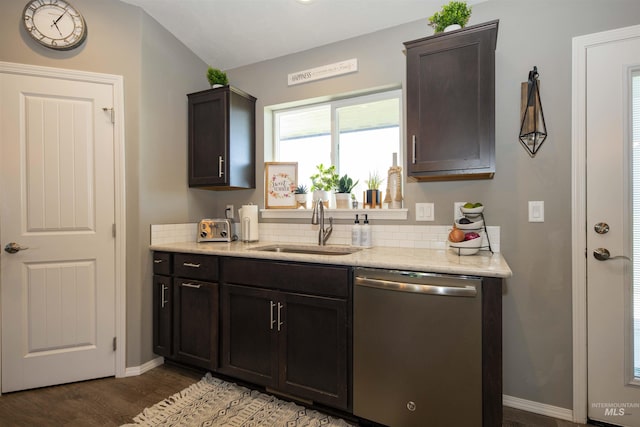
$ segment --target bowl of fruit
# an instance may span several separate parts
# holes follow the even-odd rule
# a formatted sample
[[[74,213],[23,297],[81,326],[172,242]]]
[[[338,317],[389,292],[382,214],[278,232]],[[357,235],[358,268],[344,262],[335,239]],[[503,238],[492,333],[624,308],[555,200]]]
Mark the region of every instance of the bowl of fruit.
[[[463,214],[467,216],[477,216],[481,214],[483,212],[484,208],[483,204],[479,202],[471,203],[472,202],[468,202],[463,205],[460,209]]]
[[[481,219],[472,220],[466,217],[463,217],[456,220],[456,227],[462,230],[478,230],[482,228],[485,222]]]
[[[455,226],[449,235],[449,248],[455,253],[459,255],[472,255],[478,252],[482,244],[482,237],[476,232],[465,232]]]

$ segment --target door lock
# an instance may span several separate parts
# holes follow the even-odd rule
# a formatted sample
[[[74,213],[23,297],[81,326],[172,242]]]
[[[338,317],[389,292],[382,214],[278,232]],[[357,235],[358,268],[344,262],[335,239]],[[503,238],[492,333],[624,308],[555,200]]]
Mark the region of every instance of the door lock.
[[[594,229],[596,233],[601,234],[605,234],[609,232],[610,228],[608,224],[603,222],[599,222],[594,225]]]

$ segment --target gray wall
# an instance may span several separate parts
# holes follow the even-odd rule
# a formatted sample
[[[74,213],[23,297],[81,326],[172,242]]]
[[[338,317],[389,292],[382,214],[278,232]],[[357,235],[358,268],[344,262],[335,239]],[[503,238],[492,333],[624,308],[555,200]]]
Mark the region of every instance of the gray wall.
[[[471,24],[500,18],[496,63],[496,150],[497,172],[494,180],[461,182],[405,183],[405,199],[410,210],[416,202],[435,202],[437,224],[449,224],[453,201],[478,200],[486,204],[487,223],[502,226],[502,251],[515,275],[506,282],[503,301],[504,319],[504,394],[566,408],[572,407],[570,190],[571,156],[571,37],[639,23],[640,3],[635,0],[491,0],[474,7]],[[221,215],[227,202],[237,205],[251,201],[263,205],[263,185],[259,181],[257,189],[219,193],[186,188],[186,93],[208,88],[204,75],[207,66],[139,9],[117,1],[75,0],[74,4],[85,13],[90,32],[84,47],[70,52],[52,52],[29,40],[22,29],[19,17],[24,4],[14,0],[1,0],[0,60],[124,75],[125,80],[127,217],[127,366],[137,366],[155,357],[151,350],[151,263],[148,249],[149,224],[194,221],[204,216]],[[423,18],[406,25],[270,61],[229,71],[230,82],[257,97],[258,160],[263,162],[263,107],[298,100],[366,90],[373,88],[404,85],[405,61],[402,42],[430,35],[432,31]],[[540,71],[542,100],[550,136],[535,159],[531,159],[517,141],[520,84],[534,64]],[[287,73],[355,57],[359,62],[359,73],[287,88]],[[545,200],[545,223],[527,223],[527,200]],[[256,176],[261,177],[264,169],[259,165]]]
[[[127,247],[127,366],[139,366],[155,357],[152,351],[151,288],[151,257],[148,249],[151,223],[184,222],[204,216],[204,205],[211,205],[215,195],[203,192],[197,197],[187,190],[186,171],[186,128],[187,106],[186,93],[207,88],[206,64],[140,9],[118,1],[90,0],[74,0],[74,5],[84,14],[88,27],[88,38],[81,48],[65,52],[57,52],[42,47],[30,39],[22,27],[21,16],[25,1],[0,0],[0,35],[3,41],[0,45],[0,61],[4,61],[122,75],[124,79],[125,121],[125,143]]]
[[[484,202],[487,223],[502,226],[501,248],[515,275],[506,281],[503,303],[504,394],[564,408],[572,408],[571,229],[571,38],[576,36],[640,23],[640,1],[609,0],[491,0],[474,6],[470,25],[500,18],[496,58],[496,174],[494,180],[461,182],[405,183],[405,202],[411,210],[409,224],[414,223],[413,207],[415,202],[435,202],[436,224],[450,224],[454,201],[474,200]],[[231,83],[257,96],[259,114],[265,106],[386,86],[405,85],[405,59],[402,42],[433,34],[423,18],[414,22],[387,30],[280,58],[229,71]],[[535,64],[540,72],[542,102],[550,135],[535,159],[531,159],[517,139],[519,127],[520,85]],[[357,57],[360,71],[351,75],[290,87],[286,83],[287,73]],[[263,205],[263,186],[261,182],[255,191],[221,194],[214,208],[220,215],[226,203],[245,203],[248,197],[255,203]],[[545,223],[529,223],[527,216],[529,200],[543,200],[545,204]],[[263,161],[263,116],[258,114],[258,159]],[[261,176],[262,166],[256,175]]]

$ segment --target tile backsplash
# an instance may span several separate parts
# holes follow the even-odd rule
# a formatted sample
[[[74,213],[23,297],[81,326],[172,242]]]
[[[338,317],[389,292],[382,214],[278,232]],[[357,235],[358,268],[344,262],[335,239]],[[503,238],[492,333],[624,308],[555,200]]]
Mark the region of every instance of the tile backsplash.
[[[451,226],[423,225],[371,225],[373,238],[373,246],[422,248],[433,249],[446,249],[446,242]],[[260,223],[259,241],[272,242],[290,242],[310,244],[317,244],[318,234],[318,226],[304,223]],[[151,244],[156,245],[196,240],[197,223],[188,223],[186,224],[164,224],[151,226]],[[328,244],[351,245],[351,224],[335,224]],[[492,250],[500,253],[500,226],[488,226],[487,231]],[[482,232],[483,246],[488,246],[487,238]],[[237,227],[235,232],[239,233],[238,224],[233,224]]]

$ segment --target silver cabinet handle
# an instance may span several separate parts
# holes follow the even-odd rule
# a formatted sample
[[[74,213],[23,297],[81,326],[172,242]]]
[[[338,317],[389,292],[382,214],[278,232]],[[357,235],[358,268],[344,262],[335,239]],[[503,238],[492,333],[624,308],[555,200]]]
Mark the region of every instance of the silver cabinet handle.
[[[271,300],[270,303],[270,330],[273,330],[275,322],[274,317],[274,308],[276,304]]]
[[[280,331],[283,324],[283,322],[281,322],[281,311],[284,306],[278,302],[277,307],[278,305],[278,312],[277,319],[278,323],[277,326],[277,330]]]
[[[218,156],[218,160],[219,166],[218,164],[219,169],[219,173],[218,177],[220,177],[220,178],[224,175],[223,166],[224,160],[222,156]]]
[[[19,252],[19,251],[28,249],[28,247],[25,247],[18,244],[14,242],[9,242],[4,248],[5,252],[12,254]]]
[[[198,289],[202,286],[200,284],[196,284],[183,282],[182,284],[181,282],[181,286],[192,288]]]
[[[164,308],[168,301],[166,298],[166,294],[165,294],[169,287],[164,284],[161,284],[162,288],[161,289],[162,293],[161,294],[161,308]]]
[[[164,262],[164,260],[160,259],[154,259],[154,261],[152,261],[156,264],[159,264]]]
[[[416,164],[416,136],[414,135],[412,135],[412,163],[415,164]]]
[[[622,258],[631,261],[629,257],[622,255],[615,256],[611,256],[610,252],[608,249],[604,248],[598,248],[593,251],[593,254],[594,258],[600,261],[605,261],[614,259],[618,258]]]
[[[194,268],[198,268],[202,265],[198,263],[199,264],[194,263],[186,262],[182,264],[184,265],[182,266]]]
[[[361,286],[386,290],[393,291],[407,292],[449,296],[470,297],[474,297],[478,294],[476,287],[471,285],[456,287],[458,286],[450,286],[419,284],[399,282],[384,280],[356,277],[355,282],[356,286]]]

